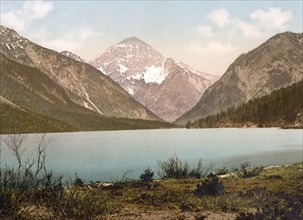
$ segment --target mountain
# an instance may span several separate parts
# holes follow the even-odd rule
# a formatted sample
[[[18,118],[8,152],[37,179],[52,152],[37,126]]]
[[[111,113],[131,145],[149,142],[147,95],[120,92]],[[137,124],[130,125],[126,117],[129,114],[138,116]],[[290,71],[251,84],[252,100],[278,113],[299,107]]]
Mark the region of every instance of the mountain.
[[[22,109],[27,109],[38,114],[41,114],[69,124],[79,130],[93,130],[118,129],[152,127],[156,122],[146,122],[146,127],[143,121],[133,121],[122,118],[153,120],[159,120],[159,118],[139,103],[130,97],[128,93],[112,80],[90,65],[80,62],[74,60],[54,51],[44,48],[31,42],[27,39],[22,37],[12,30],[2,26],[0,28],[0,47],[1,51],[0,56],[1,71],[0,78],[0,96],[18,106]],[[167,127],[168,123],[164,125],[159,122],[161,127]]]
[[[92,65],[110,77],[124,88],[132,97],[145,106],[161,118],[167,121],[173,121],[194,106],[201,97],[205,90],[219,78],[217,77],[194,70],[187,65],[162,56],[159,52],[143,41],[135,37],[130,37],[111,47],[95,59],[89,62]]]
[[[266,95],[273,91],[290,85],[303,79],[303,64],[302,60],[303,54],[303,34],[285,32],[274,36],[255,49],[238,57],[229,67],[223,76],[214,84],[207,89],[197,104],[192,109],[176,120],[177,123],[184,124],[188,121],[194,121],[209,115],[215,114],[232,106],[237,106],[252,99]]]
[[[253,99],[248,102],[237,107],[232,107],[227,110],[215,115],[209,116],[204,119],[200,119],[192,123],[188,123],[187,127],[199,128],[220,127],[248,127],[252,126],[261,127],[303,127],[303,80],[293,84],[293,85],[274,91],[268,95]]]
[[[80,62],[84,62],[86,61],[79,56],[71,52],[67,51],[63,51],[59,53],[65,56],[73,59]]]

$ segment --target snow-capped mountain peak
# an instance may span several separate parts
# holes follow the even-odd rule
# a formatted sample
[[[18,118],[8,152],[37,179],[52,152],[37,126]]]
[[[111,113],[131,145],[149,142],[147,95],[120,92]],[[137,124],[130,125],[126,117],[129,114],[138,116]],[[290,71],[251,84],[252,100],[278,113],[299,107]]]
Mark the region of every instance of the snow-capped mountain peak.
[[[179,116],[191,108],[202,95],[204,90],[214,82],[195,73],[197,72],[185,64],[177,62],[172,59],[163,57],[158,51],[148,44],[136,37],[131,37],[125,39],[109,48],[103,53],[95,59],[89,62],[92,65],[121,85],[131,96],[144,105],[160,117],[168,121],[173,121]]]
[[[165,78],[166,75],[162,67],[165,59],[159,52],[154,49],[149,45],[136,37],[131,37],[125,39],[117,44],[109,48],[102,54],[94,60],[89,63],[94,66],[98,69],[105,74],[110,76],[113,79],[123,84],[124,82],[127,84],[136,84],[135,81],[142,81],[146,83],[153,84],[161,84]],[[136,94],[136,89],[134,88],[131,90]]]

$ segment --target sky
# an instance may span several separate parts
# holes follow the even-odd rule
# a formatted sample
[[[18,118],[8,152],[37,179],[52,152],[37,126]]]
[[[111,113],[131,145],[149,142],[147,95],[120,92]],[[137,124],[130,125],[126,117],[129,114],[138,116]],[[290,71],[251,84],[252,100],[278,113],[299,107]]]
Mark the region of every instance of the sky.
[[[87,61],[94,59],[111,46],[128,37],[135,36],[149,44],[160,52],[163,56],[183,62],[201,71],[216,75],[222,75],[228,67],[240,54],[248,52],[258,46],[277,33],[288,31],[302,33],[302,11],[303,5],[302,0],[294,1],[289,0],[283,1],[187,1],[74,1],[9,1],[1,0],[1,25],[14,29],[21,35],[42,46],[59,51],[68,50],[80,56]]]

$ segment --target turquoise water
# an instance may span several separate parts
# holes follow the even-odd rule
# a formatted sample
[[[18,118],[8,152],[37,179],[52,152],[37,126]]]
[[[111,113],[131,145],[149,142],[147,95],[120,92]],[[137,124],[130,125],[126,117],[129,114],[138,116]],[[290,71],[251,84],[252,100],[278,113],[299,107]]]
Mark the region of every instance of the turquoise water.
[[[243,129],[231,128],[225,128],[223,129],[175,129],[119,131],[78,132],[72,133],[55,133],[47,134],[46,138],[49,142],[47,148],[47,165],[48,169],[52,169],[56,175],[64,175],[65,178],[70,177],[74,177],[75,173],[82,178],[88,181],[93,180],[109,181],[121,179],[124,173],[129,171],[127,177],[132,178],[137,178],[147,167],[151,167],[157,173],[157,161],[163,161],[176,154],[180,158],[194,164],[201,158],[206,166],[211,162],[217,167],[225,166],[229,168],[234,168],[247,161],[254,165],[261,165],[265,166],[298,162],[303,160],[302,150],[303,134],[303,129],[255,128],[247,128]],[[26,143],[24,144],[27,148],[23,158],[29,157],[37,141],[38,134],[32,134],[27,137]],[[11,164],[15,161],[2,142],[3,153],[2,159],[4,163]],[[1,135],[2,140],[7,136]]]

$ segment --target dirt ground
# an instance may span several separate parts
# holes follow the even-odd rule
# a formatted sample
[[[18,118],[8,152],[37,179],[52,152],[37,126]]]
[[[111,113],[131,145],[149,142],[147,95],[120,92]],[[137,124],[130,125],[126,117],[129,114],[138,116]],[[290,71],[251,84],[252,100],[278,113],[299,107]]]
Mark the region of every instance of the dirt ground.
[[[214,220],[235,220],[237,216],[238,215],[233,213],[213,212],[180,212],[173,210],[169,211],[148,211],[144,212],[136,211],[132,211],[125,213],[121,213],[109,216],[107,216],[106,220],[161,220],[174,220],[178,219],[183,220],[195,220],[199,219]]]

